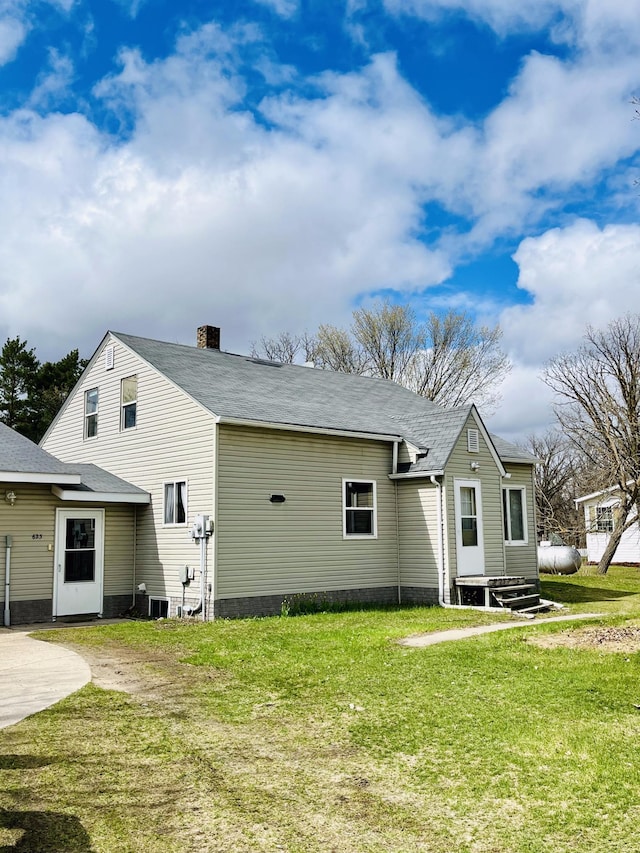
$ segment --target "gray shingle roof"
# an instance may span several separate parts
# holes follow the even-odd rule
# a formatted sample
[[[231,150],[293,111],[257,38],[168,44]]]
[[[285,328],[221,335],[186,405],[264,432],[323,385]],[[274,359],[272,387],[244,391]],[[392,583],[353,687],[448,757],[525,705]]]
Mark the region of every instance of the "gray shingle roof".
[[[215,415],[271,423],[387,435],[399,435],[398,425],[392,415],[401,414],[427,418],[430,413],[442,411],[440,407],[391,381],[267,361],[229,353],[155,341],[123,334],[113,333],[119,339]]]
[[[148,494],[144,490],[104,470],[93,464],[80,464],[70,463],[66,466],[71,472],[80,474],[82,482],[80,486],[71,488],[79,491],[122,495],[124,497],[129,495],[134,496]]]
[[[69,473],[68,466],[63,463],[31,441],[4,424],[0,422],[0,472],[7,473],[52,475],[52,480],[57,475]]]
[[[506,460],[530,464],[534,464],[538,461],[537,458],[525,450],[522,449],[491,433],[491,438],[498,453],[503,460]]]
[[[448,410],[441,409],[429,415],[428,421],[424,421],[413,418],[397,417],[403,436],[416,446],[428,448],[428,453],[423,458],[419,458],[409,467],[410,472],[443,470],[456,442],[472,409],[471,405],[462,407]]]
[[[213,414],[221,417],[292,426],[396,436],[403,438],[416,446],[428,448],[428,454],[410,467],[412,472],[442,470],[471,410],[471,406],[447,410],[391,381],[267,361],[220,351],[158,341],[120,333],[111,333],[118,339]],[[523,453],[507,442],[500,440],[499,456],[504,451],[510,458]],[[523,456],[522,461],[536,461]]]
[[[65,490],[74,490],[85,493],[89,492],[116,495],[121,495],[125,503],[128,496],[147,495],[143,490],[115,476],[92,464],[64,463],[29,440],[4,424],[0,422],[0,482],[20,482],[21,476],[28,481],[64,486]]]

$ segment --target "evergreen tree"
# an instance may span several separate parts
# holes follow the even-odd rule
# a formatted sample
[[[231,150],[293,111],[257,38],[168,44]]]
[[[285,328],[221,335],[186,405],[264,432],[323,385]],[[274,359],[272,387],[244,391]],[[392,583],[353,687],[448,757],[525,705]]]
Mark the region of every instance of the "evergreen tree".
[[[0,354],[0,419],[9,426],[25,435],[29,435],[32,420],[30,408],[32,401],[32,393],[39,364],[33,349],[27,349],[27,341],[22,341],[19,336],[13,339],[7,339]]]

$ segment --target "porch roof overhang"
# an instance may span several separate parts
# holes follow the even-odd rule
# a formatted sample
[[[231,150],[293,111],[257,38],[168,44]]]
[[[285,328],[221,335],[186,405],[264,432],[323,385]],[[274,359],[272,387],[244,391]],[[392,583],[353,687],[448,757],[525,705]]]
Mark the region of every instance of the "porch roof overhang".
[[[87,487],[73,488],[65,489],[54,485],[51,489],[52,493],[62,501],[89,503],[119,503],[145,505],[150,504],[150,495],[144,491],[134,492],[121,492],[117,491],[111,492],[95,491]]]
[[[86,503],[112,503],[145,505],[150,503],[150,494],[143,489],[95,465],[83,463],[73,466],[81,482],[67,486],[57,483],[52,484],[51,490],[54,495],[63,501]]]
[[[0,482],[5,483],[40,484],[48,485],[53,484],[68,486],[80,485],[82,481],[81,475],[76,473],[33,472],[17,471],[0,471]]]
[[[411,471],[393,474],[389,474],[389,479],[394,480],[425,478],[429,478],[433,476],[443,476],[445,472],[443,469],[436,469],[432,470]]]

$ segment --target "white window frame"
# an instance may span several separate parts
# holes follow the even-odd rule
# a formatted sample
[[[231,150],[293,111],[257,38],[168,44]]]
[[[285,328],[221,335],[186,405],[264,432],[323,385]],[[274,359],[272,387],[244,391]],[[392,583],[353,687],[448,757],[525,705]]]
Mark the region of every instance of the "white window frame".
[[[614,514],[614,506],[612,503],[607,505],[599,505],[595,507],[595,532],[608,534],[612,533],[615,525]]]
[[[510,546],[524,546],[528,544],[527,507],[526,498],[526,488],[522,486],[508,485],[510,486],[503,486],[503,499],[502,508],[504,516],[504,523],[505,545]],[[511,529],[510,501],[509,496],[509,492],[521,492],[522,521],[523,539],[513,539]]]
[[[342,478],[343,539],[353,540],[360,539],[377,539],[377,485],[375,480],[350,477]],[[350,510],[357,509],[352,507],[347,507],[346,496],[346,489],[347,483],[363,484],[372,486],[372,507],[360,507],[359,510],[370,510],[372,515],[372,532],[367,534],[351,533],[347,533],[347,515]]]
[[[164,527],[185,527],[188,523],[188,481],[184,478],[172,480],[167,480],[163,482],[162,491],[162,519]],[[176,505],[175,501],[176,487],[184,483],[185,494],[184,492],[184,513],[185,517],[184,521],[175,521],[175,511]],[[167,501],[166,503],[167,487],[170,485],[174,487],[174,494],[173,521],[167,521]]]
[[[170,598],[164,596],[160,596],[150,595],[148,598],[148,616],[152,619],[152,602],[167,602],[167,618],[171,618],[171,602]],[[163,618],[162,616],[157,618]]]
[[[83,436],[85,440],[90,440],[96,438],[98,434],[99,397],[99,389],[97,386],[86,390],[84,393],[84,413]],[[94,412],[88,412],[88,408],[89,394],[93,393],[94,391],[96,395],[96,407]],[[90,417],[95,419],[95,432],[93,435],[89,435],[89,430],[88,426]]]
[[[125,431],[135,429],[137,425],[137,396],[138,392],[137,375],[134,374],[121,379],[120,412],[120,427],[121,431]],[[136,395],[135,399],[126,403],[124,401],[124,383],[130,380],[135,380],[136,384]],[[125,426],[125,410],[134,405],[134,424],[130,426]]]

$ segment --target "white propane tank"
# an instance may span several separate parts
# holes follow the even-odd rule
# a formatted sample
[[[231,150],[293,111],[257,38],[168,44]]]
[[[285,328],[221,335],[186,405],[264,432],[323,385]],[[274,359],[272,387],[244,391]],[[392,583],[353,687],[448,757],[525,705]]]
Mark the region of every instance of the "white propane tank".
[[[540,546],[537,551],[538,559],[538,568],[541,573],[566,575],[576,573],[581,566],[582,558],[579,551],[572,546],[562,545],[553,545],[549,544]]]

